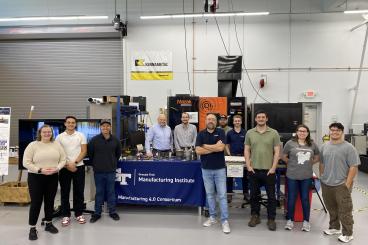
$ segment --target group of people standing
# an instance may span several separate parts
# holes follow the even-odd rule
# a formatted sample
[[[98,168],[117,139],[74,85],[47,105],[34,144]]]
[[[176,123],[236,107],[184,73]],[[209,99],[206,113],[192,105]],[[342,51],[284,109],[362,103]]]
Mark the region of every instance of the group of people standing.
[[[218,200],[221,213],[220,219],[223,233],[230,233],[228,202],[227,193],[232,191],[233,180],[227,177],[225,159],[225,155],[244,156],[246,169],[243,180],[244,199],[249,199],[251,208],[251,216],[248,226],[254,227],[260,224],[261,187],[264,186],[267,194],[267,228],[274,232],[277,227],[275,222],[277,201],[275,193],[276,171],[280,157],[287,165],[287,221],[284,229],[292,230],[294,226],[294,214],[297,195],[300,195],[303,211],[303,220],[302,230],[308,232],[311,228],[309,220],[310,216],[310,207],[309,192],[311,187],[313,174],[312,165],[319,162],[323,198],[330,215],[329,229],[325,230],[324,234],[329,235],[342,234],[337,238],[344,243],[353,240],[353,224],[351,191],[360,161],[356,150],[351,144],[345,141],[343,136],[344,128],[341,123],[332,123],[329,127],[331,140],[318,148],[311,138],[309,128],[305,125],[299,125],[296,129],[295,136],[284,145],[282,152],[280,138],[277,131],[267,126],[268,117],[266,111],[257,111],[255,115],[256,126],[246,132],[242,127],[242,117],[238,115],[233,117],[233,130],[226,125],[226,115],[220,116],[220,128],[217,124],[217,116],[211,113],[206,116],[206,128],[197,134],[197,128],[189,123],[189,114],[184,112],[181,117],[182,123],[176,126],[173,133],[168,125],[165,114],[159,115],[157,124],[150,128],[146,135],[145,147],[147,156],[152,156],[158,152],[172,152],[174,146],[177,150],[181,150],[194,147],[201,160],[202,173],[209,211],[209,218],[202,224],[207,228],[217,223],[216,202]],[[57,228],[51,224],[54,202],[59,181],[61,188],[61,198],[62,226],[68,226],[71,222],[71,214],[69,200],[71,182],[73,182],[73,206],[77,222],[81,224],[87,223],[83,215],[84,203],[84,185],[85,173],[83,160],[87,153],[93,166],[96,189],[95,211],[90,220],[92,224],[101,218],[102,204],[106,198],[110,217],[114,220],[120,220],[115,208],[115,190],[114,186],[117,163],[121,154],[121,145],[118,139],[111,134],[111,122],[104,120],[100,123],[101,134],[94,137],[88,144],[84,134],[75,131],[77,120],[74,116],[68,116],[65,120],[66,131],[61,134],[54,140],[52,128],[45,124],[38,130],[37,139],[28,145],[24,154],[23,164],[29,171],[28,180],[31,202],[29,217],[30,232],[29,240],[37,240],[36,226],[42,203],[44,201],[45,209],[46,232],[57,233]]]
[[[45,124],[38,129],[36,140],[30,143],[25,150],[23,160],[24,167],[28,169],[28,183],[31,202],[29,213],[29,222],[30,227],[29,236],[29,240],[38,240],[38,233],[36,227],[39,216],[42,203],[44,203],[45,221],[45,230],[53,234],[58,233],[58,230],[52,223],[54,208],[54,201],[59,182],[60,183],[62,227],[71,225],[70,189],[73,182],[73,208],[75,216],[75,220],[80,224],[85,224],[86,220],[83,214],[85,208],[84,199],[85,175],[85,168],[83,160],[88,152],[89,160],[94,170],[94,176],[96,189],[95,202],[95,210],[90,220],[91,223],[96,222],[101,216],[103,202],[106,198],[109,211],[109,216],[114,220],[119,220],[119,216],[115,209],[116,204],[115,199],[115,175],[118,161],[121,155],[121,145],[119,140],[111,134],[111,122],[103,119],[100,123],[101,134],[93,137],[87,146],[87,139],[83,133],[76,131],[77,119],[73,116],[67,116],[64,123],[66,130],[55,138],[51,126]]]
[[[319,149],[310,136],[310,129],[305,125],[297,126],[295,134],[284,146],[281,152],[281,144],[279,135],[277,131],[267,126],[268,117],[266,111],[257,111],[255,115],[256,126],[246,132],[240,128],[241,118],[233,116],[234,129],[223,130],[217,127],[217,119],[215,114],[208,114],[206,118],[206,128],[198,133],[196,144],[196,153],[201,156],[203,178],[209,207],[209,219],[202,224],[207,227],[217,224],[216,211],[216,199],[218,200],[221,214],[222,231],[226,234],[230,233],[230,228],[226,192],[226,175],[225,154],[238,156],[243,154],[245,159],[250,192],[251,217],[248,226],[254,227],[261,223],[260,215],[261,187],[264,186],[267,194],[267,226],[269,230],[275,231],[277,227],[275,222],[276,212],[276,200],[275,191],[276,177],[275,173],[280,158],[287,164],[287,221],[285,225],[285,230],[292,230],[294,226],[294,216],[296,201],[299,193],[302,205],[303,217],[302,231],[309,232],[311,228],[310,221],[310,204],[309,195],[312,183],[313,173],[313,164],[320,162],[320,179],[322,183],[322,195],[330,216],[329,228],[322,232],[326,235],[339,235],[338,240],[342,242],[350,242],[353,238],[353,222],[351,193],[354,179],[357,173],[357,168],[360,163],[359,156],[355,148],[349,143],[344,140],[344,126],[340,123],[333,123],[329,125],[330,135],[330,141],[325,143]],[[247,192],[247,187],[242,191]]]
[[[187,112],[181,113],[181,122],[183,123],[177,125],[173,132],[167,124],[167,119],[165,114],[160,114],[157,119],[157,123],[150,128],[146,134],[145,145],[146,154],[149,158],[158,153],[164,153],[173,152],[174,148],[177,150],[184,150],[192,148],[195,146],[195,142],[197,135],[197,129],[195,125],[189,123],[190,116]]]

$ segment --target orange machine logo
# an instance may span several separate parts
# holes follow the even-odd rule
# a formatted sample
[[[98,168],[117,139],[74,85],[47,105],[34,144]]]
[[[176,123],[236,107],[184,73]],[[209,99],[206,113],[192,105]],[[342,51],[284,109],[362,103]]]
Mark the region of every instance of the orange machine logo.
[[[180,105],[184,104],[187,105],[191,105],[192,103],[192,101],[191,100],[187,100],[179,99],[175,102]]]
[[[207,112],[211,112],[213,109],[215,105],[212,102],[212,101],[205,99],[202,102],[200,99],[200,110],[207,111]]]
[[[225,97],[200,97],[199,100],[199,130],[202,130],[206,128],[205,121],[206,117],[208,113],[223,114],[227,115],[227,98]]]

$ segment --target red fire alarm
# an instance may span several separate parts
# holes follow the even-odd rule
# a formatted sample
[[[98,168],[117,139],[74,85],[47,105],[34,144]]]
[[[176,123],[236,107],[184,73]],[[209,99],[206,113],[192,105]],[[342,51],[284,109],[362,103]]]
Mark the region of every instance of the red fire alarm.
[[[307,98],[314,98],[316,96],[316,92],[313,90],[308,90],[304,92],[304,96]]]
[[[265,85],[265,81],[262,77],[262,79],[260,79],[259,84],[260,88],[263,88]]]

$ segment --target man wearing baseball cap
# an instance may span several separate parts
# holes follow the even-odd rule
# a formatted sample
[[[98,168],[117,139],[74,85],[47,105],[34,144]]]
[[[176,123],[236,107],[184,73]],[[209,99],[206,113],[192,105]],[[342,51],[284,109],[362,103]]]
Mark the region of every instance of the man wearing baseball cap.
[[[218,127],[224,130],[225,134],[226,137],[227,132],[231,130],[232,128],[228,126],[228,117],[226,115],[222,114],[221,113],[219,121],[219,125]]]
[[[119,139],[111,134],[111,122],[108,120],[101,120],[100,125],[101,133],[92,138],[88,145],[88,154],[93,167],[96,190],[95,201],[95,211],[90,220],[91,223],[94,223],[101,218],[102,208],[103,203],[106,195],[107,201],[107,206],[109,210],[109,216],[116,221],[120,219],[119,215],[116,212],[115,189],[115,180],[117,165],[119,159],[121,155],[122,148]]]

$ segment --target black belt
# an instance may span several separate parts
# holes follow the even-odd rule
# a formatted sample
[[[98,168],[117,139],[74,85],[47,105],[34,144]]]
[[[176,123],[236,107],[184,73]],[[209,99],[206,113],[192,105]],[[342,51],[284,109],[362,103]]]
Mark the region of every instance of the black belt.
[[[153,151],[160,152],[171,152],[171,149],[163,150],[153,149]]]

